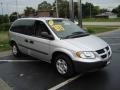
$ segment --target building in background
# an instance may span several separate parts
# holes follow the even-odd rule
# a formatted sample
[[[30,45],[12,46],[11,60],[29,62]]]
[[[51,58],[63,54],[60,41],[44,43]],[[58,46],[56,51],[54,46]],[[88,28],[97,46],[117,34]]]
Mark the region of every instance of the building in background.
[[[44,10],[40,10],[42,11],[38,11],[34,13],[28,13],[27,16],[25,14],[21,14],[21,17],[24,17],[22,18],[27,17],[57,17],[56,14],[56,12],[54,11]]]
[[[113,18],[117,18],[117,14],[110,12],[106,12],[99,14],[94,17],[99,18],[110,18],[108,19]]]
[[[35,16],[40,17],[56,17],[56,12],[54,11],[44,10],[40,10],[42,11],[37,11],[37,15]]]

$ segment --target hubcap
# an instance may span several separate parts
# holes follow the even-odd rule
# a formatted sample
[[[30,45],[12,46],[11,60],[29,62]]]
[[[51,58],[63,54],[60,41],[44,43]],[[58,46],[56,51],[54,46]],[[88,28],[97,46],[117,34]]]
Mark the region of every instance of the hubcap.
[[[14,55],[18,54],[17,53],[17,49],[15,45],[13,46],[13,50],[12,50]]]
[[[64,74],[67,73],[67,68],[68,70],[67,63],[65,62],[66,61],[62,59],[58,59],[56,63],[56,65],[57,69],[60,74]]]

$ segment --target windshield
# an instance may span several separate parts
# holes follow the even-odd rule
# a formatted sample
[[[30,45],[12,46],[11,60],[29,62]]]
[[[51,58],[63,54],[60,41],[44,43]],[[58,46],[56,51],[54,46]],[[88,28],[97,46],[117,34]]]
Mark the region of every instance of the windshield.
[[[47,23],[50,27],[56,34],[58,37],[63,39],[70,38],[80,37],[90,35],[85,31],[83,30],[78,26],[72,22],[66,19],[53,19],[51,20],[47,20]]]

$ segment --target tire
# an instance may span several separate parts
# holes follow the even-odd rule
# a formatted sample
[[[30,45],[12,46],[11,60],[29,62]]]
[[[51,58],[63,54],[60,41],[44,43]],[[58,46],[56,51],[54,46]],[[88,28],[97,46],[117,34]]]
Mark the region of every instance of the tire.
[[[20,57],[21,55],[21,53],[17,45],[18,44],[13,43],[15,44],[12,44],[12,52],[15,57]]]
[[[67,55],[61,54],[59,55],[58,55],[55,57],[54,66],[56,70],[61,76],[65,77],[69,77],[73,76],[74,72],[72,61]]]

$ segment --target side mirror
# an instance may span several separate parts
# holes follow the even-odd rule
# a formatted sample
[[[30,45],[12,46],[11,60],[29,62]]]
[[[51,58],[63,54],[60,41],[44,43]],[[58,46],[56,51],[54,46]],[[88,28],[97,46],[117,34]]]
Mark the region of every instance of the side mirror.
[[[54,38],[51,34],[50,36],[47,32],[41,32],[41,36],[47,38],[51,40],[54,40]]]

